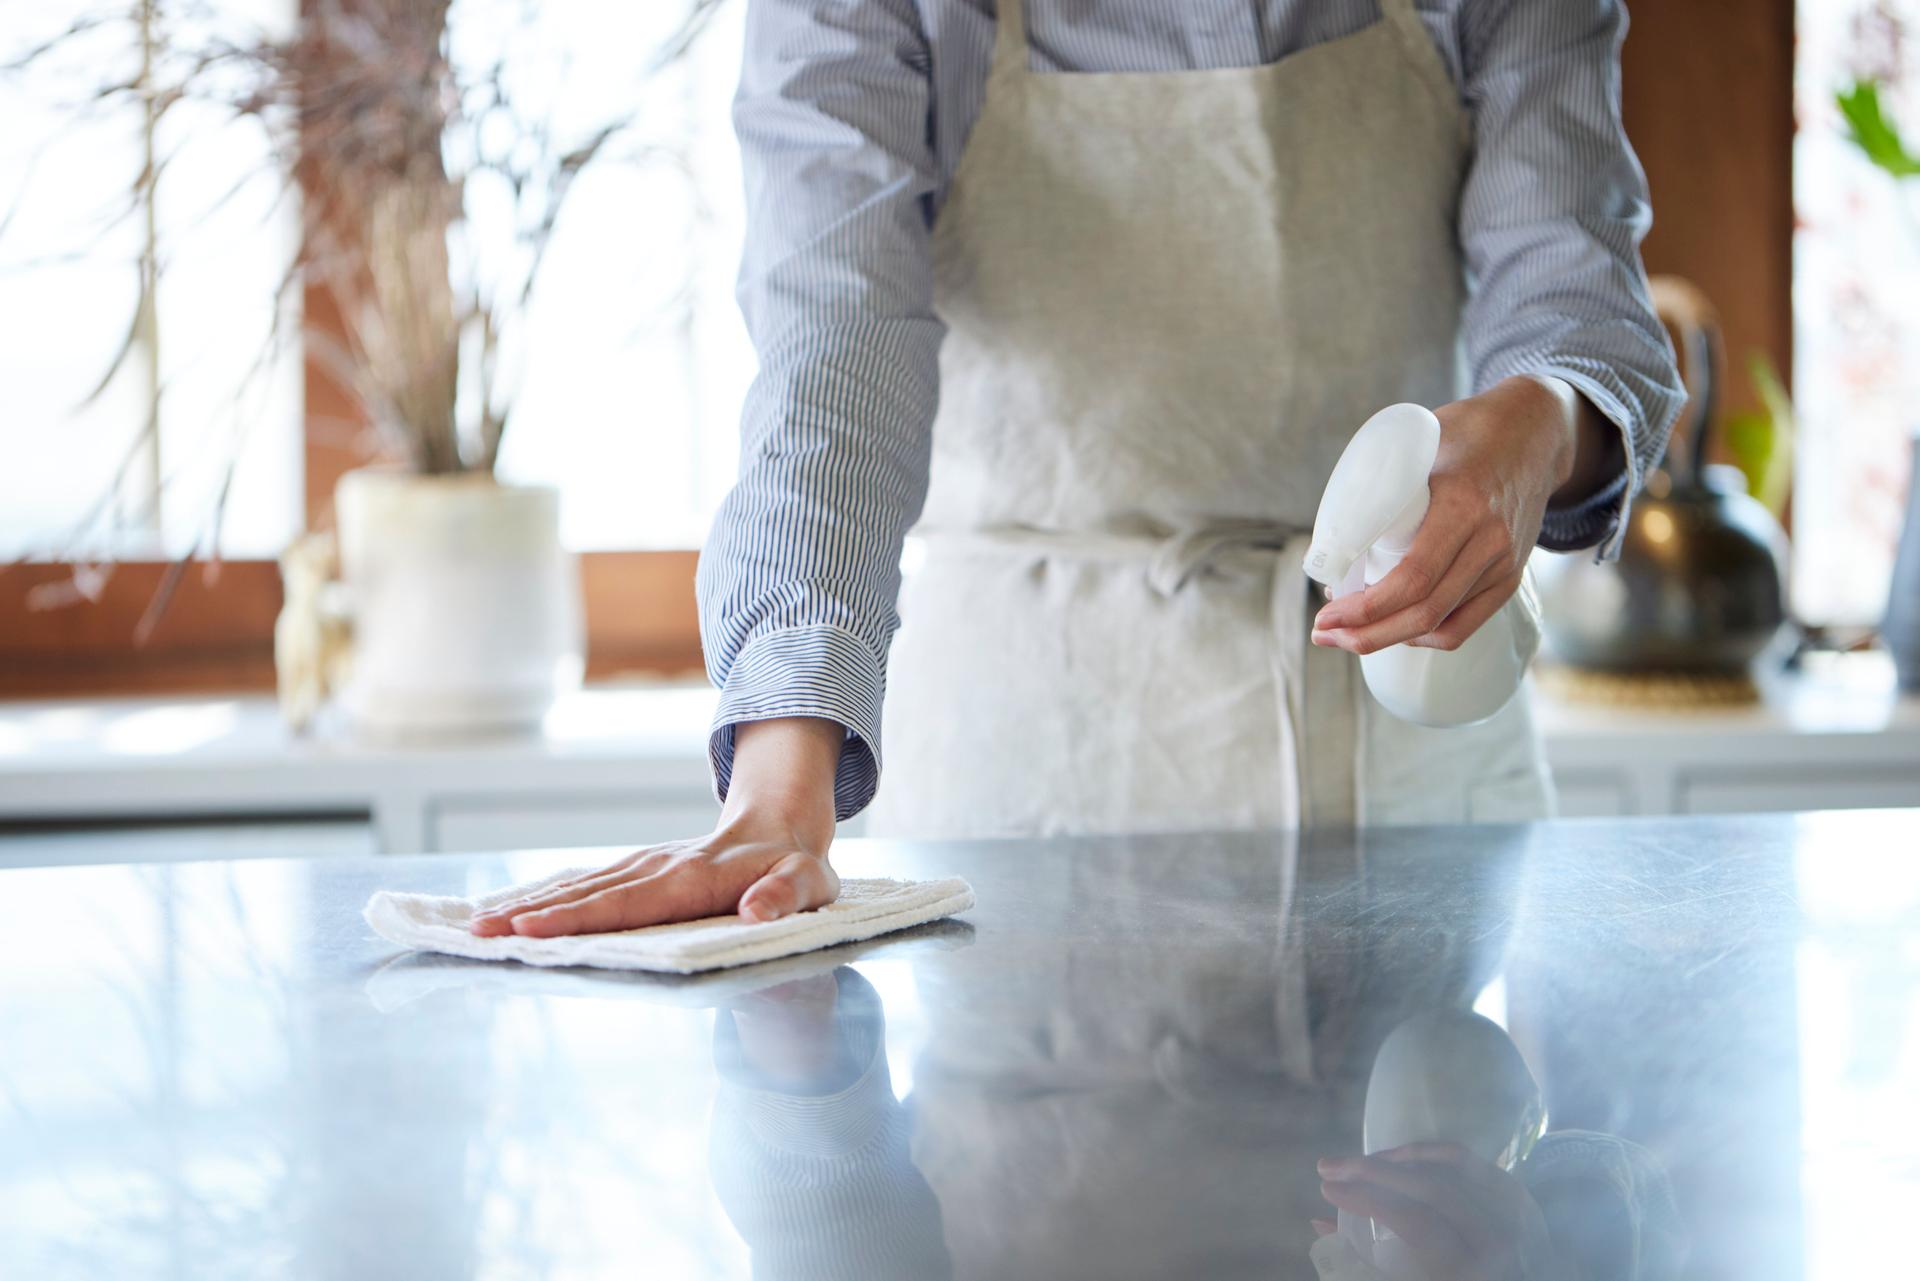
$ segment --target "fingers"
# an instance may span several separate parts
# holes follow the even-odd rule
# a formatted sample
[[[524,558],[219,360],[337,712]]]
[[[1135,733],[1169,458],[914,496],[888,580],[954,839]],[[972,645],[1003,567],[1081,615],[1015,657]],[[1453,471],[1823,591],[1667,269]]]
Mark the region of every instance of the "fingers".
[[[1354,1157],[1322,1161],[1319,1168],[1324,1179],[1341,1182],[1359,1182],[1382,1188],[1439,1216],[1472,1253],[1484,1253],[1496,1244],[1497,1223],[1490,1218],[1488,1211],[1466,1192],[1459,1171],[1453,1166],[1424,1162],[1382,1160],[1376,1157]]]
[[[1410,550],[1397,566],[1376,584],[1329,603],[1319,611],[1315,627],[1322,630],[1349,629],[1378,623],[1429,597],[1441,584],[1478,527],[1472,523],[1445,519],[1440,513],[1432,511],[1420,527]]]
[[[619,883],[579,899],[515,916],[511,923],[512,932],[522,936],[540,938],[578,934],[617,932],[680,920],[696,919],[713,914],[711,892],[680,868]]]
[[[1337,1229],[1336,1223],[1332,1220],[1316,1217],[1309,1220],[1317,1238],[1332,1235]]]
[[[1403,1145],[1396,1148],[1383,1150],[1370,1154],[1377,1159],[1392,1161],[1416,1161],[1452,1165],[1459,1169],[1472,1159],[1465,1147],[1455,1143],[1423,1142]]]
[[[743,918],[752,921],[767,921],[824,905],[837,897],[839,887],[837,875],[826,861],[801,853],[794,853],[783,859],[740,896],[738,911]]]
[[[693,920],[738,911],[749,922],[770,921],[832,902],[840,890],[824,849],[813,852],[798,846],[783,823],[762,832],[734,833],[646,848],[598,871],[583,873],[474,915],[468,926],[477,937],[525,936],[539,937],[623,931],[676,921]]]
[[[1518,588],[1521,580],[1517,575],[1484,580],[1446,619],[1441,625],[1430,632],[1407,641],[1410,646],[1450,651],[1455,650],[1504,606]]]
[[[1497,527],[1489,525],[1481,528],[1445,562],[1423,561],[1417,567],[1412,554],[1374,587],[1330,604],[1315,618],[1312,641],[1365,655],[1434,631],[1474,590],[1484,575],[1502,560],[1506,549],[1504,537]],[[1414,566],[1399,585],[1393,581]]]
[[[525,895],[475,914],[469,924],[470,931],[479,937],[495,937],[512,933],[512,923],[519,915],[577,901],[607,888],[664,859],[664,851],[650,848],[640,850],[604,868],[581,873],[549,886],[537,893]]]
[[[1460,1274],[1471,1256],[1464,1240],[1441,1215],[1429,1207],[1373,1183],[1330,1180],[1322,1183],[1322,1197],[1343,1211],[1378,1222],[1406,1241],[1430,1272],[1442,1275]]]
[[[1373,1154],[1373,1158],[1398,1163],[1422,1163],[1446,1167],[1457,1173],[1462,1190],[1487,1214],[1496,1218],[1510,1219],[1518,1214],[1527,1196],[1523,1184],[1511,1173],[1453,1143],[1417,1143]]]

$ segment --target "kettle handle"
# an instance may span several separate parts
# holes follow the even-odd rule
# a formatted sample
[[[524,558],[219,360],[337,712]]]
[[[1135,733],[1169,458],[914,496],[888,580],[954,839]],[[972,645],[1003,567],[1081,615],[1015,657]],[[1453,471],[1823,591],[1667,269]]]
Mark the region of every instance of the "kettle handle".
[[[1678,333],[1677,347],[1683,381],[1689,393],[1684,473],[1674,465],[1672,438],[1666,454],[1666,468],[1676,484],[1700,484],[1703,478],[1708,436],[1717,418],[1720,386],[1724,369],[1724,347],[1717,313],[1705,293],[1691,282],[1678,276],[1663,275],[1650,278],[1649,289],[1657,316]]]

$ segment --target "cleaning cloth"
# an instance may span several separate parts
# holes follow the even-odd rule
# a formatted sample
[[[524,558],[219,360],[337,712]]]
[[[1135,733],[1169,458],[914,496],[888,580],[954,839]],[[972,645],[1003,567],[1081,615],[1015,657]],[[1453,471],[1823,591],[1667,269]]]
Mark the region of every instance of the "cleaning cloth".
[[[974,892],[965,880],[904,881],[881,878],[842,880],[839,899],[826,906],[766,922],[752,922],[730,915],[617,932],[546,938],[473,936],[468,927],[474,913],[542,890],[581,871],[569,870],[534,882],[506,888],[475,899],[382,891],[372,896],[364,910],[365,919],[378,935],[404,947],[485,960],[513,960],[536,966],[578,966],[688,974],[750,964],[861,940],[947,917],[974,906]]]

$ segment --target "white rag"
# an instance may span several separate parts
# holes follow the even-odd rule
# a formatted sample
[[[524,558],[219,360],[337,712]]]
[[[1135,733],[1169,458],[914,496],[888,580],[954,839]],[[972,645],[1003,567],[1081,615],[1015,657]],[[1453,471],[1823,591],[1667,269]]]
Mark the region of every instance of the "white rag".
[[[472,899],[382,891],[374,894],[364,909],[364,918],[378,935],[404,947],[485,960],[513,960],[536,966],[577,966],[687,974],[750,964],[874,937],[954,915],[975,905],[973,890],[965,880],[905,881],[880,878],[843,880],[835,903],[768,922],[748,922],[736,914],[610,933],[541,938],[519,936],[477,937],[467,928],[474,913],[541,890],[588,869],[576,869]]]

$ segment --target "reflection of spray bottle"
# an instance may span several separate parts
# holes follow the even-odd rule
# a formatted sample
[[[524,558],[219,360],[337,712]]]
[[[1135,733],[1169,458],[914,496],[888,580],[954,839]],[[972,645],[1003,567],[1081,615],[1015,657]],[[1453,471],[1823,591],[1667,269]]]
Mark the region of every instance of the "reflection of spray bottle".
[[[1363,1149],[1369,1154],[1421,1142],[1454,1143],[1508,1171],[1528,1153],[1545,1129],[1546,1118],[1539,1088],[1511,1039],[1497,1024],[1471,1012],[1448,1010],[1417,1015],[1401,1024],[1382,1045],[1370,1076],[1364,1112]],[[1403,1242],[1382,1226],[1341,1211],[1336,1232],[1316,1242],[1310,1255],[1322,1281],[1426,1281]]]
[[[1330,588],[1336,599],[1382,580],[1409,551],[1429,505],[1428,479],[1438,454],[1441,429],[1438,419],[1421,405],[1401,404],[1382,409],[1358,429],[1331,473],[1318,509],[1304,570],[1311,579]],[[1524,581],[1512,598],[1453,652],[1397,644],[1361,658],[1362,672],[1371,694],[1394,716],[1427,727],[1452,727],[1483,721],[1502,709],[1518,689],[1539,642],[1539,611],[1530,581]]]

